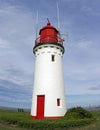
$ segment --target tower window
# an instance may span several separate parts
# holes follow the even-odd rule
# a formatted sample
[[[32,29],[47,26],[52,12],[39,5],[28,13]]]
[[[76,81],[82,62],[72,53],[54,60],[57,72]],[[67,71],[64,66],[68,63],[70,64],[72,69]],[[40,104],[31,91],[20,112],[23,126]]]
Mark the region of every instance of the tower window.
[[[60,106],[60,98],[58,98],[57,101],[57,106]]]
[[[53,63],[55,60],[55,55],[51,55],[51,59]]]

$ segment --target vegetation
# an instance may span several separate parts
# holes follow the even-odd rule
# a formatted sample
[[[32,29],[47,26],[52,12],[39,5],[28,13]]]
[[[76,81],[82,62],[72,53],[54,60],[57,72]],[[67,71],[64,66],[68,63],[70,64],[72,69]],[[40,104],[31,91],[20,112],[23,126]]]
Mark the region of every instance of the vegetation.
[[[81,119],[90,118],[88,119],[93,118],[92,112],[91,114],[90,112],[86,110],[81,107],[76,107],[78,108],[73,108],[69,109],[65,116],[65,117],[69,118],[68,117],[71,119],[74,118],[79,119]]]
[[[96,111],[91,111],[93,116],[95,120],[91,123],[85,126],[77,127],[71,128],[67,130],[99,130],[100,128],[100,110],[94,110]]]
[[[93,122],[94,119],[92,114],[88,111],[80,107],[76,107],[78,108],[73,108],[69,110],[68,111],[65,116],[64,118],[58,119],[52,119],[36,120],[32,120],[29,114],[29,112],[19,112],[11,110],[0,110],[0,126],[2,129],[3,130],[6,130],[4,129],[3,129],[3,125],[2,124],[8,125],[9,123],[9,126],[13,126],[12,125],[17,127],[21,128],[21,127],[25,129],[25,130],[28,129],[28,130],[34,128],[34,130],[37,129],[37,130],[41,129],[52,130],[57,130],[55,129],[59,130],[61,129],[66,130],[67,128],[71,128],[77,126],[82,126],[90,123]],[[7,130],[9,130],[9,129],[5,129]],[[15,130],[17,130],[16,128]]]

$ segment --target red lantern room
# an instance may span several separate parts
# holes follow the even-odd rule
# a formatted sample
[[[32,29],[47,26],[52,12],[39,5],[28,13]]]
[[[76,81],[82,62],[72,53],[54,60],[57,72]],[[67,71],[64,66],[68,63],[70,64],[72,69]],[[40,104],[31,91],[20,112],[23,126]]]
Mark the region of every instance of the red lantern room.
[[[59,31],[54,27],[50,25],[52,24],[50,22],[49,19],[47,25],[42,28],[39,33],[40,37],[36,39],[35,43],[36,45],[40,43],[48,43],[46,42],[54,43],[63,44],[63,41],[60,37]]]
[[[51,25],[49,21],[48,21],[47,25],[41,29],[39,33],[40,35],[40,41],[41,43],[46,42],[56,42],[57,44],[58,40],[57,35],[58,35],[58,31],[52,26]]]

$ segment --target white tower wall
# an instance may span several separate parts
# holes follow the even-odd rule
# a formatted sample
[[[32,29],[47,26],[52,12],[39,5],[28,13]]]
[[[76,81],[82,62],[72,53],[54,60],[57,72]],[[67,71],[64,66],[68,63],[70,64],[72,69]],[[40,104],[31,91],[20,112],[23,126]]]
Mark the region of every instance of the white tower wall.
[[[35,61],[34,84],[33,94],[32,103],[31,116],[36,117],[37,115],[37,96],[39,95],[43,95],[45,96],[44,111],[44,118],[49,117],[63,117],[66,112],[66,103],[64,87],[64,80],[63,76],[62,59],[63,51],[62,47],[61,47],[57,45],[52,45],[48,44],[44,45],[38,46],[34,49],[35,57],[36,57]],[[59,100],[59,103],[57,103],[57,100]],[[55,61],[52,61],[53,60]]]

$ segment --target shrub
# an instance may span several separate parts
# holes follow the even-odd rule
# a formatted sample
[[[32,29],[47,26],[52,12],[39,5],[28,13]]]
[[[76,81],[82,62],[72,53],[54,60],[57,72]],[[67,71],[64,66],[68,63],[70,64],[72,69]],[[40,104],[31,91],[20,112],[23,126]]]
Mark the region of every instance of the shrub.
[[[92,116],[91,112],[88,111],[81,107],[75,107],[77,108],[73,108],[69,109],[65,115],[66,119],[67,117],[72,119],[73,118],[81,119],[86,118],[93,118],[93,114]]]

